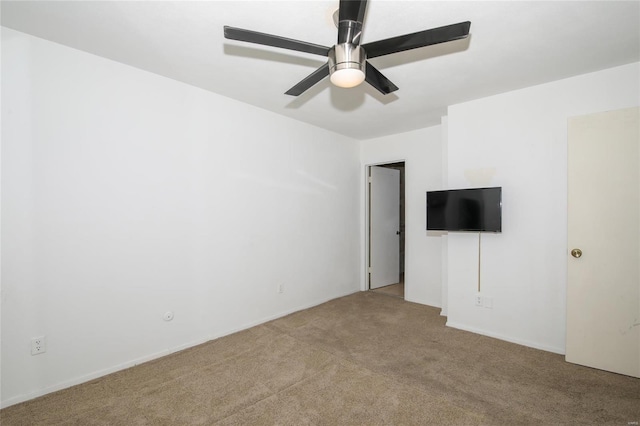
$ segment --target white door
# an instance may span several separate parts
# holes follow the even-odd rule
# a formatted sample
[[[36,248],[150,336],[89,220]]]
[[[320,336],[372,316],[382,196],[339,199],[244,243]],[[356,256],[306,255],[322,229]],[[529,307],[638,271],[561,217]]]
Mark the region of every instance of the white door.
[[[400,183],[400,170],[393,169],[376,166],[371,166],[370,199],[370,290],[399,282],[399,249],[400,213],[399,209]]]
[[[640,123],[640,108],[621,110],[571,118],[568,124],[568,241],[569,247],[568,268],[566,361],[640,378]]]

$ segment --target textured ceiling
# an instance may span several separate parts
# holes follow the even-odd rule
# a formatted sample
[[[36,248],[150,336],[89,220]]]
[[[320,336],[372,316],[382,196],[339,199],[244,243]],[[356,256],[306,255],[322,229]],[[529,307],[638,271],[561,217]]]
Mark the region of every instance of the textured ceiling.
[[[174,79],[354,138],[364,139],[408,131],[437,124],[449,105],[640,60],[640,1],[601,1],[404,1],[370,0],[365,20],[363,42],[368,42],[467,20],[471,21],[471,36],[467,39],[372,59],[371,63],[401,89],[385,97],[366,84],[349,90],[333,87],[326,79],[299,97],[286,96],[284,92],[324,63],[323,57],[223,39],[223,26],[228,25],[306,41],[327,46],[335,45],[337,31],[331,19],[339,1],[17,1],[1,1],[2,25],[14,29]]]

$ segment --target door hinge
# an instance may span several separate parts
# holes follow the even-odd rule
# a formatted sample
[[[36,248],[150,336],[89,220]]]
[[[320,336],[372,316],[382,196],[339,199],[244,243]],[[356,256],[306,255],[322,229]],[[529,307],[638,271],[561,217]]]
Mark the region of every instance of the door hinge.
[[[368,267],[368,273],[372,273],[372,267]]]
[[[368,183],[372,183],[372,178],[370,175],[368,178]]]

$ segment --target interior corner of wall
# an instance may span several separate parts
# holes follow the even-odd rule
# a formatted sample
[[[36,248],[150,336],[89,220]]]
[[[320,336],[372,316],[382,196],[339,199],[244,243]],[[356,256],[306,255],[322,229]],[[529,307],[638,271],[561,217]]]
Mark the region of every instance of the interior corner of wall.
[[[449,140],[448,123],[448,116],[442,117],[441,140],[441,161],[442,173],[441,173],[442,185],[443,189],[448,187],[448,144]]]

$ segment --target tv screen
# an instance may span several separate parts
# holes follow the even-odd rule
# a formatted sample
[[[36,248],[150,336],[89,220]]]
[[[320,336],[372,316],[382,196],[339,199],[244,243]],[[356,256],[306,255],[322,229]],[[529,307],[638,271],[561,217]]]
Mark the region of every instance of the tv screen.
[[[452,231],[495,232],[501,232],[501,187],[492,187],[490,188],[481,188],[435,191],[427,191],[427,230]]]

